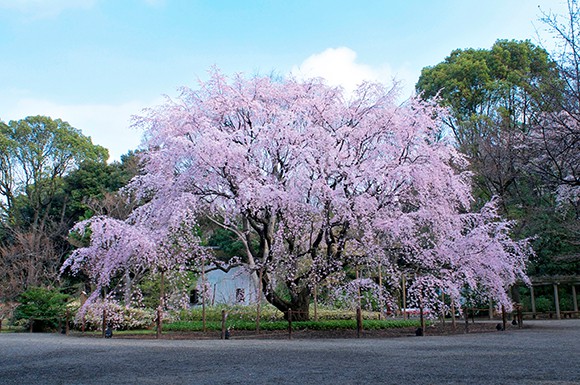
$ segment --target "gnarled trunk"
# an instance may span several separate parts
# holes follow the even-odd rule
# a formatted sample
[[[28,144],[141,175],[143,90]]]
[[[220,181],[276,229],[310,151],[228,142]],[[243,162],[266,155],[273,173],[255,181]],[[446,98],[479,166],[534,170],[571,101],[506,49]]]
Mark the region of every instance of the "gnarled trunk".
[[[282,299],[274,290],[270,290],[265,293],[265,296],[268,302],[284,313],[284,317],[287,321],[290,313],[292,316],[292,321],[309,321],[309,307],[311,295],[309,287],[305,287],[297,293],[292,293],[290,300]]]

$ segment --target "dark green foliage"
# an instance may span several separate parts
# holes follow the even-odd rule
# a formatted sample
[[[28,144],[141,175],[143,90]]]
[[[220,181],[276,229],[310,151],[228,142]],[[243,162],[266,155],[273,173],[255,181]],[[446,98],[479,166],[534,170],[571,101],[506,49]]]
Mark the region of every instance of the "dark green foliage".
[[[533,246],[537,256],[530,261],[529,274],[537,276],[550,275],[574,275],[580,273],[580,262],[566,256],[578,254],[578,219],[574,210],[563,210],[556,202],[556,190],[537,169],[530,167],[530,160],[538,156],[530,145],[531,133],[545,115],[551,113],[563,95],[564,87],[558,63],[551,59],[546,51],[528,41],[498,40],[491,49],[475,49],[455,50],[442,62],[434,66],[424,68],[416,87],[424,99],[438,97],[439,102],[450,109],[450,117],[445,121],[456,137],[458,149],[468,157],[473,173],[475,206],[480,206],[495,196],[500,197],[501,215],[518,222],[512,235],[518,239],[534,237]]]
[[[70,173],[64,180],[63,192],[70,200],[67,209],[67,216],[75,221],[90,218],[94,213],[95,208],[91,207],[91,203],[104,199],[108,193],[113,193],[126,185],[132,177],[136,175],[137,170],[135,155],[131,153],[123,157],[122,163],[116,162],[109,164],[91,161],[83,162],[78,169]],[[99,214],[109,214],[106,212]]]
[[[214,252],[217,257],[222,260],[228,260],[236,256],[242,256],[246,253],[243,244],[236,235],[231,231],[226,230],[222,228],[216,228],[207,241],[208,246],[215,248]]]
[[[48,289],[40,287],[33,287],[20,294],[18,298],[19,305],[14,312],[14,318],[17,320],[23,319],[33,323],[33,330],[38,332],[54,330],[65,315],[68,301],[70,297],[55,289]]]

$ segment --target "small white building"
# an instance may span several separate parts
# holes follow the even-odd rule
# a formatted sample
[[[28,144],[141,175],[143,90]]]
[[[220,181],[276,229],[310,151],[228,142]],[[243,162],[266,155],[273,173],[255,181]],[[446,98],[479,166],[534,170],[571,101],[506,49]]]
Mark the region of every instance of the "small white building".
[[[239,304],[248,305],[256,302],[258,293],[257,282],[252,278],[250,273],[246,269],[240,268],[235,268],[226,273],[220,270],[216,270],[206,273],[206,279],[210,290],[211,304],[215,305],[220,304],[226,304],[230,305]]]

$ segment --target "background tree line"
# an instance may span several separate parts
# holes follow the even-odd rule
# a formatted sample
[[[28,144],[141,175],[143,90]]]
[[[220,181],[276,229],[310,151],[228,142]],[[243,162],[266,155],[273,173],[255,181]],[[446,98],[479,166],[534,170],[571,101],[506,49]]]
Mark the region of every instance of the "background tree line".
[[[59,275],[59,268],[72,247],[68,240],[68,233],[73,224],[98,212],[113,210],[119,199],[114,197],[114,192],[127,183],[136,171],[136,161],[131,153],[124,157],[121,162],[107,164],[108,150],[95,144],[79,130],[61,120],[43,116],[30,116],[18,121],[0,122],[0,298],[5,301],[15,299],[21,292],[36,286],[57,287],[62,284]]]
[[[500,197],[503,215],[518,222],[514,237],[534,237],[535,258],[529,266],[529,275],[577,275],[580,271],[580,225],[579,175],[580,155],[580,76],[580,53],[578,43],[579,12],[577,1],[569,1],[569,15],[544,14],[542,21],[553,34],[558,50],[550,54],[543,48],[528,41],[499,40],[489,49],[475,49],[455,50],[441,63],[423,69],[415,90],[425,99],[434,99],[450,109],[445,121],[448,130],[453,133],[458,147],[470,160],[476,194],[484,202],[492,196]]]

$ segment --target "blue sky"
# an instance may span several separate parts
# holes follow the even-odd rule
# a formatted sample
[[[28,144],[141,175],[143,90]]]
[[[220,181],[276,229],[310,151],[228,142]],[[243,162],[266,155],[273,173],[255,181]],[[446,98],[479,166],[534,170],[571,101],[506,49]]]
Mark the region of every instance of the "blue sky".
[[[422,68],[439,63],[455,48],[490,48],[497,39],[529,39],[537,43],[536,30],[542,31],[539,8],[563,14],[566,6],[560,0],[396,0],[361,0],[355,1],[327,0],[12,0],[0,0],[0,119],[5,122],[39,114],[66,120],[110,150],[112,161],[140,144],[141,133],[129,128],[131,115],[139,114],[142,108],[162,103],[162,95],[175,96],[180,85],[195,87],[197,79],[204,78],[213,64],[226,73],[295,75],[301,77],[323,76],[332,84],[342,85],[348,90],[364,79],[390,83],[394,77],[403,83],[402,96],[409,96]]]

